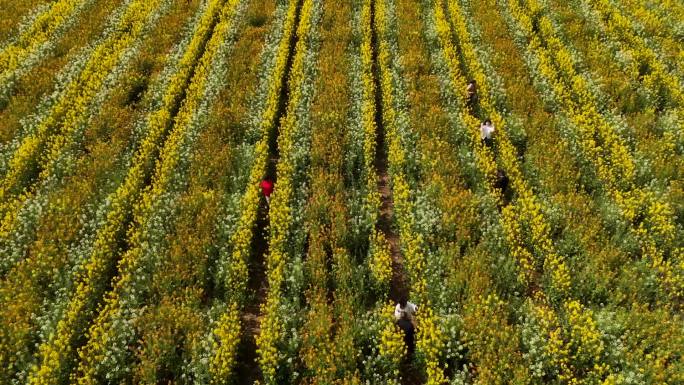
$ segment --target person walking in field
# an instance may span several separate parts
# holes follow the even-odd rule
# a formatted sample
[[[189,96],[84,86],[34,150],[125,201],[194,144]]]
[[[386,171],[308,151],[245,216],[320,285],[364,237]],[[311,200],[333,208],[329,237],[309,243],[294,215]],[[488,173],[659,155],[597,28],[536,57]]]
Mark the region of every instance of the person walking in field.
[[[486,119],[480,126],[480,134],[482,142],[488,147],[492,148],[493,140],[493,135],[495,131],[495,128],[490,119]]]
[[[470,112],[474,111],[475,106],[477,102],[478,96],[478,88],[476,80],[472,79],[473,80],[470,80],[466,88],[467,98],[467,102],[468,108],[472,111]]]
[[[411,322],[415,322],[415,315],[417,311],[417,306],[413,303],[408,301],[406,297],[402,296],[398,302],[395,308],[394,315],[395,319],[398,321],[405,317]]]
[[[415,327],[412,321],[408,317],[407,313],[402,313],[401,318],[397,321],[397,325],[402,331],[404,335],[404,344],[406,345],[408,353],[408,357],[412,356],[415,349]]]
[[[495,182],[493,186],[497,189],[499,189],[502,195],[502,203],[504,207],[509,204],[512,198],[512,193],[509,187],[510,181],[507,175],[502,169],[498,169],[496,178]]]
[[[260,186],[263,194],[268,205],[269,204],[270,206],[270,196],[273,192],[274,188],[274,182],[267,176],[261,181]]]

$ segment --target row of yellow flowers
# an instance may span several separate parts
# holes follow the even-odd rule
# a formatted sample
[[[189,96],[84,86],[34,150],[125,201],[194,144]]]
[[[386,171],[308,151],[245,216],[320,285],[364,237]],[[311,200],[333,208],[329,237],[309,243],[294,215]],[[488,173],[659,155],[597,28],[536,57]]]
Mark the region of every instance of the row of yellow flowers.
[[[552,81],[552,89],[561,106],[565,106],[570,120],[577,127],[579,144],[585,156],[595,167],[598,177],[607,184],[607,188],[623,186],[635,178],[635,165],[627,145],[598,109],[596,97],[592,91],[587,79],[577,72],[572,54],[555,32],[551,20],[543,14],[542,6],[537,1],[522,5],[515,1],[511,1],[510,12],[530,39],[529,48],[535,52],[539,61],[539,70],[544,76]]]
[[[359,56],[355,54],[361,44],[354,45],[349,61],[340,61],[338,53],[345,51],[354,37],[358,36],[359,25],[350,22],[354,5],[350,2],[323,2],[321,24],[328,28],[320,28],[320,46],[314,97],[311,107],[311,158],[309,198],[306,204],[305,225],[308,236],[306,255],[302,268],[307,272],[305,282],[306,309],[302,309],[298,333],[301,343],[298,356],[302,364],[299,376],[291,383],[348,384],[359,383],[358,358],[358,329],[366,310],[358,305],[369,292],[361,288],[353,277],[356,267],[353,248],[348,247],[347,236],[358,230],[349,220],[351,206],[347,201],[351,188],[344,183],[345,162],[360,156],[364,149],[356,140],[351,147],[352,138],[359,140],[362,128],[359,123],[360,101],[351,96],[351,87],[344,87],[350,73],[358,69]],[[357,86],[360,78],[354,78]],[[329,269],[331,262],[336,268]]]
[[[4,95],[5,87],[11,83],[15,74],[30,67],[29,58],[38,54],[45,45],[55,42],[69,25],[75,21],[79,12],[94,0],[61,0],[53,3],[46,9],[35,17],[27,27],[22,29],[19,35],[0,51],[0,83],[2,87],[0,91],[0,100],[9,95]]]
[[[152,214],[164,199],[164,193],[176,183],[179,163],[188,144],[188,135],[206,97],[206,91],[212,69],[220,61],[221,49],[234,29],[235,17],[242,0],[214,0],[209,2],[189,49],[183,59],[195,58],[200,52],[194,43],[206,40],[208,33],[211,36],[192,74],[192,79],[186,89],[185,98],[179,111],[175,117],[171,133],[162,147],[150,188],[145,190],[140,200],[136,205],[133,218],[135,225],[128,233],[130,247],[118,262],[119,275],[115,278],[112,291],[106,296],[103,307],[88,332],[88,341],[79,351],[79,366],[76,373],[78,384],[96,384],[106,375],[110,378],[118,378],[116,370],[108,367],[101,368],[103,362],[117,362],[117,354],[122,354],[122,349],[113,349],[111,345],[118,347],[127,334],[120,331],[121,324],[126,322],[122,317],[127,306],[131,306],[145,296],[146,281],[141,282],[140,272],[147,246],[148,221],[153,220]],[[179,91],[171,87],[167,96]],[[187,71],[191,70],[194,66],[187,66]],[[123,341],[130,344],[135,341]],[[217,17],[221,20],[216,24]]]
[[[403,91],[397,87],[398,77],[398,59],[396,49],[396,23],[393,5],[386,0],[375,0],[374,6],[375,22],[374,26],[377,36],[378,62],[382,99],[382,117],[388,149],[388,162],[392,187],[395,212],[408,279],[411,289],[411,297],[421,304],[421,311],[417,318],[417,350],[424,358],[428,385],[446,383],[445,373],[439,364],[439,357],[444,344],[444,336],[438,325],[438,318],[431,306],[427,293],[427,282],[423,273],[427,265],[423,235],[416,231],[415,211],[409,179],[405,169],[408,156],[406,117],[407,112],[400,99]],[[392,338],[384,338],[387,351],[399,352]]]
[[[676,236],[676,228],[673,217],[673,211],[668,202],[659,199],[654,192],[637,186],[635,180],[635,162],[627,145],[605,116],[599,111],[597,101],[586,78],[576,70],[575,60],[561,39],[557,36],[552,23],[539,3],[532,0],[521,5],[516,1],[511,1],[508,11],[516,22],[518,27],[529,41],[527,47],[538,60],[537,70],[550,84],[555,98],[576,131],[582,158],[592,164],[598,178],[603,183],[605,192],[618,206],[624,219],[632,225],[632,233],[639,239],[643,256],[660,275],[663,289],[676,299],[684,295],[682,249],[668,250]],[[636,221],[639,216],[645,217],[644,221]]]
[[[517,151],[509,139],[505,119],[497,109],[491,98],[493,94],[469,32],[463,12],[456,0],[446,0],[446,8],[451,18],[447,19],[440,1],[436,2],[434,15],[438,34],[445,58],[451,70],[452,86],[455,90],[464,90],[465,78],[459,69],[462,65],[468,70],[470,77],[476,80],[479,88],[479,101],[481,108],[497,127],[497,158],[509,177],[513,188],[517,195],[514,204],[503,208],[501,220],[511,252],[520,266],[519,278],[526,288],[531,288],[538,279],[534,253],[543,258],[543,271],[550,273],[550,290],[556,296],[561,298],[565,307],[575,309],[583,315],[583,324],[570,323],[570,331],[563,330],[558,315],[550,304],[547,295],[533,288],[530,306],[552,322],[541,332],[553,342],[546,346],[555,348],[548,352],[551,357],[564,363],[564,370],[560,377],[569,380],[573,377],[571,363],[567,355],[572,344],[580,351],[585,351],[584,345],[600,346],[590,352],[593,362],[599,362],[603,350],[591,310],[584,307],[576,300],[570,298],[570,275],[563,256],[557,253],[553,245],[549,226],[545,219],[540,202],[525,179],[517,157]],[[496,167],[497,161],[489,149],[479,142],[477,126],[478,122],[466,109],[465,94],[455,92],[461,107],[461,117],[472,130],[472,141],[478,159]],[[499,195],[490,183],[487,187],[490,194]],[[571,330],[580,330],[584,332],[579,339]],[[459,46],[459,51],[451,41],[452,33]],[[599,375],[604,373],[606,368],[599,365],[600,371]]]
[[[282,292],[288,261],[292,260],[290,253],[294,224],[297,214],[292,206],[295,196],[295,188],[304,181],[294,179],[297,166],[296,153],[301,151],[308,154],[309,148],[297,148],[302,145],[300,137],[307,135],[299,111],[308,107],[306,90],[308,79],[307,75],[308,57],[313,47],[321,4],[311,0],[305,0],[301,6],[300,21],[297,31],[298,40],[288,79],[290,92],[287,109],[280,123],[277,142],[280,158],[277,167],[278,182],[270,207],[269,251],[266,260],[268,290],[265,301],[261,306],[262,315],[260,333],[256,338],[258,349],[260,367],[266,384],[277,384],[277,371],[283,364],[279,345],[284,336],[283,320],[281,310]]]
[[[360,59],[361,81],[361,122],[364,134],[363,149],[363,171],[366,193],[364,204],[370,216],[369,220],[374,225],[377,221],[380,204],[380,195],[377,189],[377,171],[374,164],[377,148],[377,128],[376,117],[377,109],[375,97],[377,91],[374,76],[374,64],[372,39],[373,29],[371,18],[371,5],[368,1],[361,6],[360,25],[361,42],[359,55]],[[391,276],[391,261],[387,243],[383,234],[377,231],[373,231],[370,241],[371,249],[371,271],[374,278],[380,286],[388,287]]]
[[[254,225],[257,219],[259,204],[261,197],[259,184],[267,170],[269,158],[269,143],[278,123],[276,122],[281,91],[284,86],[281,81],[286,74],[288,57],[291,47],[292,34],[304,32],[301,22],[299,26],[296,25],[298,1],[294,0],[289,3],[282,33],[278,45],[275,61],[270,76],[272,80],[267,91],[263,114],[259,118],[259,130],[261,137],[255,145],[254,154],[254,162],[251,168],[246,189],[240,204],[241,212],[237,227],[231,239],[233,249],[225,279],[225,284],[235,295],[228,295],[229,308],[217,323],[214,329],[213,355],[210,360],[210,371],[214,383],[225,383],[230,376],[235,363],[235,355],[241,332],[240,324],[231,313],[235,313],[242,309],[248,276],[248,261],[251,251],[251,244],[254,234]],[[278,192],[283,188],[279,179]],[[275,204],[275,195],[271,204]],[[271,214],[271,223],[275,219]]]
[[[110,197],[110,207],[103,225],[99,228],[94,243],[93,250],[82,270],[78,272],[74,279],[76,288],[64,313],[57,324],[55,335],[51,335],[39,348],[40,363],[35,366],[29,381],[34,384],[51,383],[64,377],[69,364],[69,359],[74,353],[72,346],[74,339],[78,337],[92,318],[95,305],[101,296],[109,278],[109,273],[116,263],[119,242],[126,230],[126,224],[135,204],[139,199],[147,177],[153,171],[154,161],[162,146],[172,120],[173,102],[179,103],[181,94],[185,89],[195,67],[198,74],[204,75],[207,71],[206,62],[202,68],[196,67],[202,53],[201,47],[211,34],[213,23],[220,9],[214,6],[208,14],[207,24],[202,22],[182,59],[180,69],[173,77],[164,96],[164,103],[147,117],[146,126],[146,136],[136,151],[124,181]],[[172,138],[168,138],[166,146],[170,144]],[[177,138],[183,131],[174,133]]]
[[[81,72],[64,87],[64,91],[45,117],[24,137],[19,139],[8,163],[7,169],[0,186],[0,236],[6,237],[12,227],[19,209],[26,200],[34,194],[33,189],[27,187],[32,185],[33,179],[42,180],[52,175],[63,153],[74,142],[74,134],[80,131],[91,115],[91,109],[107,80],[126,59],[125,55],[131,48],[136,46],[158,17],[168,0],[155,0],[144,2],[138,1],[131,3],[119,20],[115,30],[94,49]],[[36,171],[40,172],[37,178],[33,175]]]

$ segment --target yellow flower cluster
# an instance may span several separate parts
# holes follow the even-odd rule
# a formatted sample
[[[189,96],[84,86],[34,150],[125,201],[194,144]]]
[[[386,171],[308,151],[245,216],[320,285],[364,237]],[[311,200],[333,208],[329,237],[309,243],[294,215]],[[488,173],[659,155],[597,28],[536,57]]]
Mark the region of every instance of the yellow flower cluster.
[[[420,352],[426,356],[427,385],[437,385],[444,384],[448,382],[443,370],[439,365],[439,358],[445,345],[445,341],[446,337],[439,326],[438,322],[438,317],[434,313],[433,309],[429,306],[429,302],[425,302],[427,304],[422,306],[420,315],[417,319],[418,328],[417,343],[417,347]]]
[[[232,303],[227,310],[221,317],[217,323],[218,327],[213,330],[213,334],[216,338],[213,342],[213,351],[216,353],[210,358],[209,369],[211,376],[211,384],[225,384],[230,377],[235,363],[235,358],[237,351],[237,347],[240,340],[241,327],[239,316],[239,307]]]
[[[370,268],[374,279],[381,287],[388,287],[392,278],[392,260],[390,252],[390,248],[384,235],[382,232],[375,231],[371,236],[371,264]]]
[[[0,228],[0,235],[6,235],[11,229],[20,206],[33,192],[24,188],[30,181],[32,170],[41,170],[37,180],[41,180],[52,174],[56,161],[73,139],[73,133],[87,121],[93,100],[100,91],[110,73],[116,68],[125,52],[139,40],[157,14],[163,1],[156,0],[147,2],[137,1],[132,3],[124,12],[115,30],[94,49],[85,66],[78,76],[65,86],[65,91],[51,108],[48,114],[29,135],[24,138],[10,159],[7,172],[0,185],[0,214],[2,221]]]
[[[24,30],[20,35],[0,52],[0,82],[7,81],[11,74],[19,68],[25,59],[39,50],[41,46],[49,42],[55,38],[55,34],[68,23],[77,11],[89,1],[87,0],[61,0],[52,3],[49,8],[37,16],[30,26]]]
[[[266,106],[260,121],[261,139],[256,143],[254,153],[254,162],[249,176],[247,188],[241,200],[241,214],[236,231],[230,239],[233,246],[233,252],[231,257],[230,270],[226,277],[226,285],[233,293],[244,293],[248,279],[248,271],[247,262],[251,252],[254,225],[257,219],[259,204],[261,198],[259,183],[265,174],[269,157],[269,144],[274,128],[282,85],[280,81],[276,80],[270,83],[267,93]],[[272,72],[271,79],[282,79],[285,73],[291,38],[297,28],[295,24],[297,8],[296,2],[291,2],[289,6],[282,35],[278,45],[277,55]],[[210,373],[217,382],[222,382],[234,363],[234,357],[223,350],[230,345],[220,345],[214,354],[212,368],[221,368],[221,370]],[[230,318],[223,318],[218,322],[214,334],[232,326],[223,322]],[[263,350],[261,354],[265,354],[271,359],[276,359],[276,351],[269,351]],[[278,193],[274,193],[272,204],[275,204],[275,198],[280,192],[282,187],[279,179]],[[274,223],[278,220],[271,214],[270,222]],[[235,300],[239,301],[241,295],[237,294]],[[272,329],[280,325],[271,323]],[[266,303],[262,305],[262,313],[264,305],[268,306],[269,298]],[[261,329],[266,326],[262,321]]]
[[[209,3],[186,53],[181,60],[181,70],[175,77],[165,95],[161,111],[167,111],[164,115],[168,115],[168,110],[173,107],[172,100],[177,99],[182,90],[178,85],[187,83],[187,77],[192,73],[192,78],[186,89],[184,102],[174,120],[173,128],[160,153],[151,187],[145,190],[135,210],[134,221],[137,225],[128,232],[131,246],[119,261],[118,266],[119,275],[115,280],[112,290],[105,299],[103,308],[88,331],[88,343],[79,350],[80,362],[78,369],[78,383],[83,385],[97,383],[96,365],[106,356],[109,340],[115,337],[117,332],[114,325],[122,310],[123,293],[133,285],[134,277],[138,270],[144,245],[145,224],[155,204],[169,187],[180,160],[180,154],[188,127],[194,119],[195,113],[204,98],[208,74],[222,44],[229,37],[240,0],[214,0]],[[203,52],[201,48],[209,36],[211,36]],[[220,22],[214,25],[214,21],[220,16]],[[164,127],[155,127],[162,131]]]
[[[628,9],[633,16],[633,18],[643,25],[645,31],[650,38],[656,38],[666,51],[678,51],[681,43],[677,40],[676,25],[667,21],[670,17],[674,20],[682,20],[684,17],[684,8],[681,3],[671,0],[663,0],[648,3],[638,0],[625,0],[621,2],[623,9]]]
[[[668,293],[675,298],[680,298],[683,294],[681,271],[671,268],[666,264],[661,264],[663,253],[659,246],[666,245],[674,235],[674,224],[673,211],[666,202],[658,200],[651,191],[635,186],[635,164],[629,149],[620,136],[598,109],[596,99],[586,79],[576,70],[572,56],[563,42],[557,35],[550,20],[543,12],[542,6],[535,0],[523,1],[527,5],[524,9],[517,1],[511,1],[509,11],[525,34],[529,37],[528,49],[534,53],[538,59],[538,69],[542,75],[550,81],[559,105],[564,106],[564,112],[576,129],[584,157],[593,164],[599,178],[604,184],[607,194],[619,207],[624,218],[632,223],[632,231],[640,241],[643,257],[651,262],[662,278],[661,282]],[[641,214],[645,219],[642,223],[636,223],[633,220]],[[533,17],[537,18],[538,31],[533,28]]]
[[[545,338],[544,352],[548,359],[548,367],[558,371],[558,377],[562,382],[570,384],[582,384],[595,383],[596,379],[604,378],[608,374],[609,366],[601,361],[605,348],[592,313],[577,301],[569,301],[564,304],[566,319],[569,325],[565,327],[548,303],[548,301],[542,294],[538,294],[531,306],[531,312],[539,329],[540,337]]]
[[[604,345],[602,340],[592,313],[581,305],[578,301],[574,300],[565,303],[564,306],[570,329],[569,337],[570,345],[574,348],[575,360],[581,362],[599,362],[604,351]],[[602,371],[608,370],[605,364],[597,364],[596,368]]]
[[[545,297],[542,293],[537,293],[532,304],[532,314],[538,325],[540,335],[547,340],[544,349],[550,360],[550,366],[558,369],[560,379],[568,381],[574,377],[571,370],[569,362],[570,348],[565,342],[562,329],[557,315],[554,310],[550,307]]]
[[[406,353],[406,347],[403,340],[403,333],[398,328],[395,323],[394,316],[394,307],[392,303],[388,303],[383,308],[381,312],[381,319],[383,326],[380,335],[380,342],[379,351],[380,355],[387,359],[394,364],[394,367],[398,367]]]

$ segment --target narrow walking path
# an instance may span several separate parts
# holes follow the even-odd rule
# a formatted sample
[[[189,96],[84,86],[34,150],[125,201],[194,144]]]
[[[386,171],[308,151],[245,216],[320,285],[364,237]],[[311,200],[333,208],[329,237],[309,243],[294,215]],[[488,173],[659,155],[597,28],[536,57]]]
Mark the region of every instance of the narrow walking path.
[[[393,227],[394,206],[388,171],[388,157],[386,145],[386,135],[384,126],[382,109],[383,99],[380,81],[380,71],[378,59],[378,39],[375,18],[375,1],[373,1],[371,7],[372,40],[373,72],[375,87],[375,110],[376,132],[376,148],[374,164],[378,178],[377,187],[381,197],[380,213],[376,228],[383,233],[389,245],[392,259],[392,278],[389,296],[391,300],[396,302],[403,296],[408,296],[406,277],[403,265],[403,257],[401,253],[399,236]]]
[[[252,384],[263,381],[263,377],[258,362],[256,337],[262,332],[260,326],[262,317],[261,306],[266,300],[268,289],[265,263],[269,250],[270,205],[263,198],[259,206],[258,215],[253,232],[251,247],[252,251],[249,263],[248,302],[242,311],[241,320],[243,327],[241,340],[238,348],[235,373],[239,384]],[[272,132],[269,135],[269,158],[266,173],[274,182],[274,186],[277,190],[277,175],[276,171],[279,160],[278,141],[281,119],[286,113],[290,98],[290,74],[299,37],[297,33],[300,19],[303,0],[297,0],[296,10],[292,33],[289,37],[289,50],[286,65],[281,79],[279,79],[281,85],[278,102],[278,110],[276,114]]]
[[[389,298],[396,304],[401,298],[409,298],[409,285],[404,267],[404,260],[400,247],[400,238],[393,225],[394,213],[394,204],[389,174],[388,159],[388,149],[386,143],[386,132],[383,119],[383,97],[380,79],[381,73],[380,65],[378,56],[379,46],[376,18],[376,2],[381,0],[371,0],[370,20],[372,33],[371,37],[373,68],[373,77],[375,88],[376,149],[374,164],[377,175],[377,186],[381,199],[380,211],[376,229],[382,232],[389,246],[392,260],[392,277],[390,287]],[[399,380],[401,385],[416,385],[423,382],[419,372],[413,363],[412,358],[408,358],[403,360],[399,368]]]
[[[386,150],[384,144],[384,131],[378,123],[378,135],[375,159],[375,168],[378,176],[377,183],[377,187],[381,197],[381,202],[380,213],[376,228],[383,233],[389,245],[392,259],[392,276],[389,297],[392,301],[397,302],[402,297],[408,296],[408,290],[403,262],[403,257],[401,253],[399,236],[393,227],[394,206],[388,171],[387,158]]]
[[[260,306],[265,300],[268,289],[265,268],[265,256],[268,252],[268,226],[270,222],[268,214],[268,205],[262,200],[259,209],[258,219],[255,225],[254,234],[252,241],[252,254],[249,265],[248,302],[243,311],[241,317],[243,328],[243,334],[237,351],[236,378],[240,379],[240,384],[252,384],[262,378],[257,362],[258,357],[257,352],[256,337],[260,332]]]

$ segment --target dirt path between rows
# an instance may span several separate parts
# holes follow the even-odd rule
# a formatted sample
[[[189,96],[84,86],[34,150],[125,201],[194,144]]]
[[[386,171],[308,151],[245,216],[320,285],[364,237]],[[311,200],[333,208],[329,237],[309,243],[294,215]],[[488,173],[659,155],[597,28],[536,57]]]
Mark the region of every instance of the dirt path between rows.
[[[269,228],[270,220],[268,203],[262,198],[258,212],[258,217],[253,230],[252,251],[249,264],[248,301],[241,314],[242,336],[238,349],[235,372],[236,384],[251,385],[258,381],[262,383],[263,377],[258,362],[256,338],[260,333],[261,311],[261,306],[266,300],[268,289],[265,263],[269,250]],[[279,160],[278,141],[281,119],[286,113],[290,98],[290,90],[289,79],[297,44],[299,40],[297,33],[303,1],[298,0],[293,30],[290,39],[288,57],[284,73],[281,79],[281,85],[278,106],[273,129],[269,136],[269,160],[266,173],[274,182],[274,188],[277,188],[277,175],[276,170]]]
[[[376,22],[376,2],[381,0],[376,0],[371,2],[371,13],[373,72],[375,91],[376,152],[374,162],[374,166],[377,173],[377,188],[381,198],[381,206],[376,229],[382,232],[389,246],[392,262],[392,277],[390,287],[389,298],[396,303],[402,298],[408,298],[409,291],[403,256],[401,252],[400,238],[393,224],[394,218],[394,204],[389,173],[385,125],[383,119],[383,98],[380,80],[380,65],[378,55],[378,34]],[[423,382],[411,359],[404,359],[399,368],[400,384],[405,385],[417,385]]]

